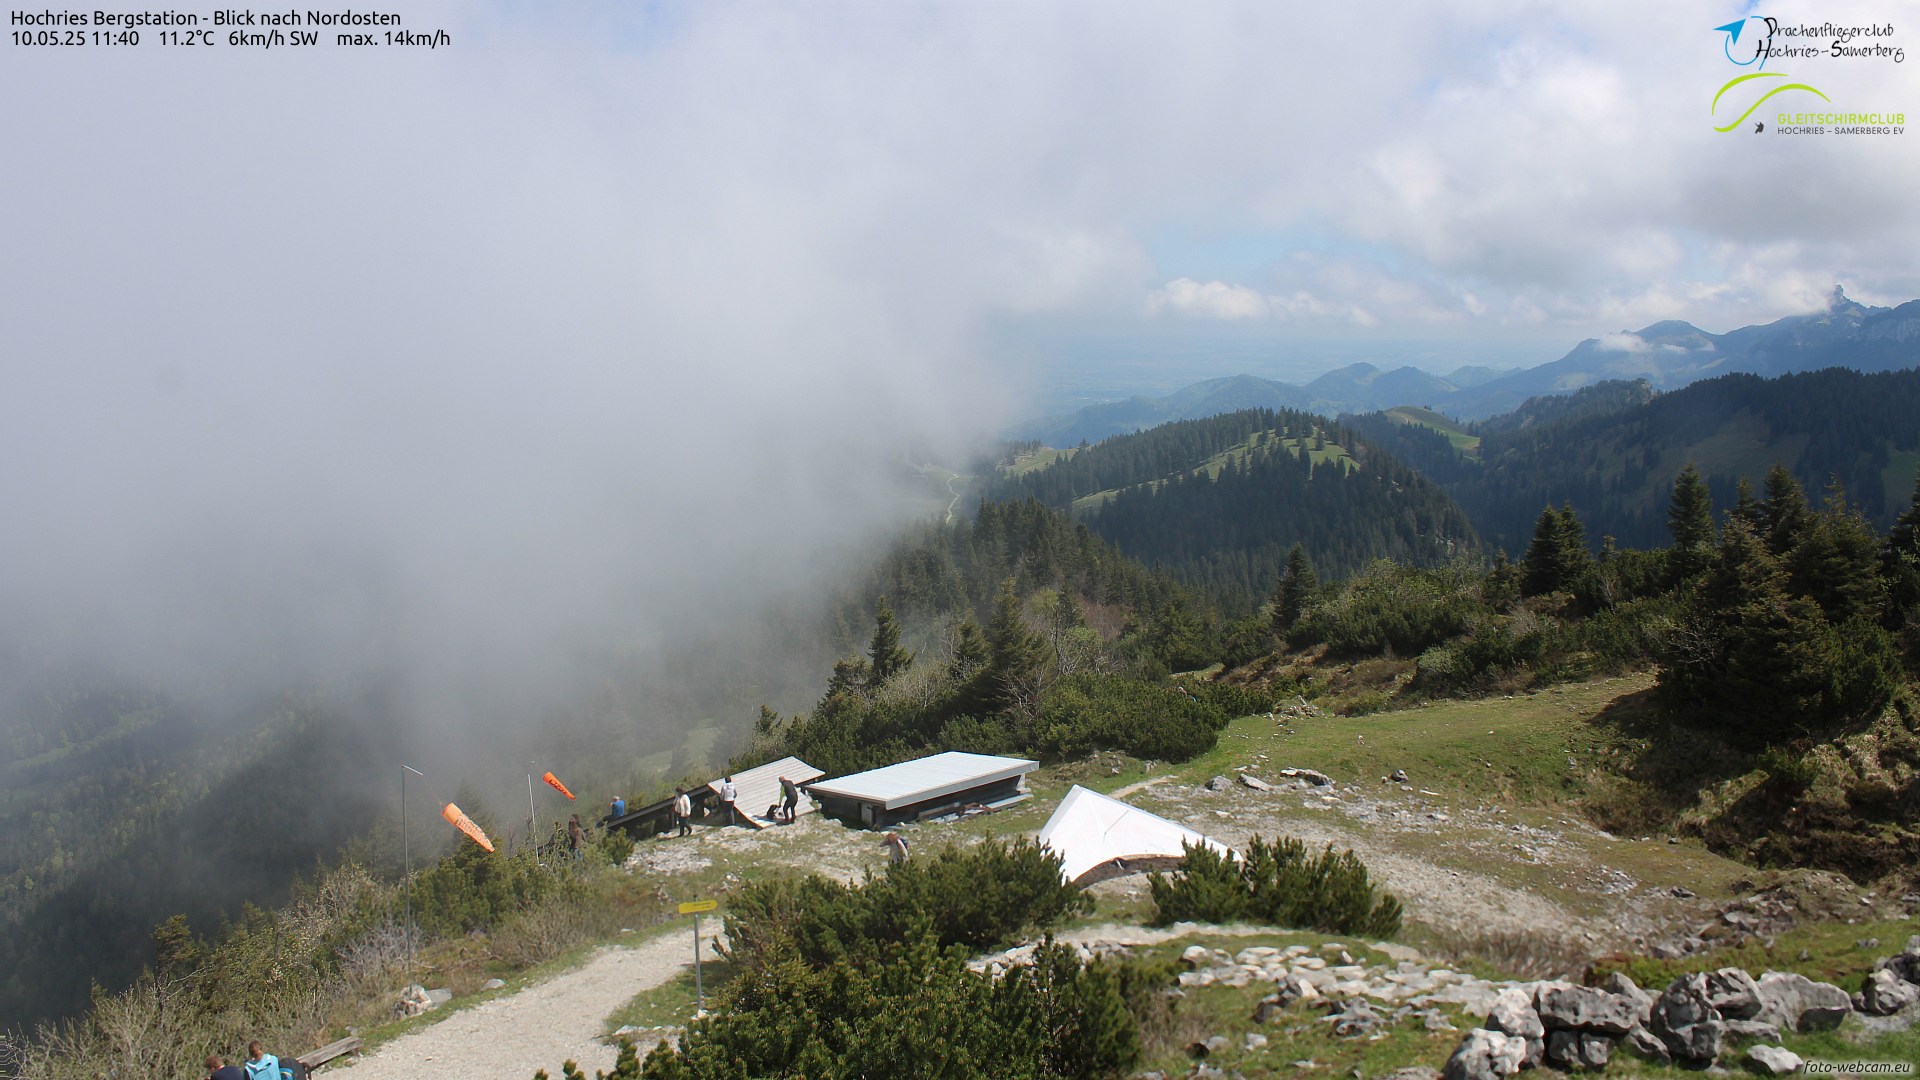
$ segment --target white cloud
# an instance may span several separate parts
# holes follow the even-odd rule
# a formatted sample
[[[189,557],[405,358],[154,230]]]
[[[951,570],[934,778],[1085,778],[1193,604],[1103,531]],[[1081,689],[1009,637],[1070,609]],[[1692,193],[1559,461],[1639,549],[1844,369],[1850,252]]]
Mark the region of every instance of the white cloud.
[[[1625,332],[1602,334],[1597,340],[1597,348],[1602,351],[1626,353],[1638,353],[1647,351],[1649,347],[1648,343],[1636,334]]]
[[[1180,315],[1229,320],[1264,319],[1270,312],[1269,300],[1258,291],[1248,287],[1219,281],[1199,282],[1183,277],[1171,281],[1150,295],[1147,306],[1150,312],[1170,311]]]

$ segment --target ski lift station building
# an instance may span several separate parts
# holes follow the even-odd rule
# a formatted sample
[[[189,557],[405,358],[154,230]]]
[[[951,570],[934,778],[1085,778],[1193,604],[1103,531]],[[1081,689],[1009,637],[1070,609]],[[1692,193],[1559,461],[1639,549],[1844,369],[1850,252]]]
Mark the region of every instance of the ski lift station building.
[[[1039,766],[1034,760],[959,752],[947,752],[842,777],[807,784],[804,790],[820,803],[821,813],[864,827],[882,827],[936,816],[975,805],[985,809],[998,809],[1029,797],[1021,778]]]

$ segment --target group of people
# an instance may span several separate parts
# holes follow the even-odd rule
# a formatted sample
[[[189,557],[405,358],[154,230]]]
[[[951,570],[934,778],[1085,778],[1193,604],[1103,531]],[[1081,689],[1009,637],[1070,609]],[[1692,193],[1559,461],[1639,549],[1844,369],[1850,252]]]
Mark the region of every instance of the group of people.
[[[259,1041],[249,1042],[247,1058],[243,1064],[229,1064],[219,1055],[209,1055],[205,1063],[208,1070],[208,1080],[283,1080],[283,1068],[275,1055],[266,1053]]]
[[[796,820],[800,795],[798,783],[785,776],[779,778],[781,801],[769,807],[766,818],[778,822],[792,823]],[[694,810],[693,796],[686,786],[678,786],[669,808],[670,819],[677,836],[686,836],[691,833]],[[726,775],[716,787],[721,811],[728,826],[740,824],[740,813],[738,809],[739,791],[732,775]],[[624,804],[616,800],[616,804],[624,808]]]

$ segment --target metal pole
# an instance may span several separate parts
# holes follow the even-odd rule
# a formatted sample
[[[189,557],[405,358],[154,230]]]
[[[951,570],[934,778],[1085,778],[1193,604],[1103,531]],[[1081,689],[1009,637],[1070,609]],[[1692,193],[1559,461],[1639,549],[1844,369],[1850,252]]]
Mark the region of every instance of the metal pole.
[[[411,877],[410,844],[406,805],[406,773],[411,772],[424,778],[424,774],[402,763],[401,794],[403,838],[403,856],[405,868],[405,922],[403,928],[406,950],[409,985],[413,985],[413,925],[411,913]]]
[[[696,973],[697,1015],[704,1013],[704,996],[701,963],[700,944],[700,914],[694,913],[694,950]]]
[[[533,779],[530,771],[534,763],[530,761],[527,777],[529,800],[529,824],[528,843],[537,849],[535,838],[537,831],[537,814],[535,809]]]

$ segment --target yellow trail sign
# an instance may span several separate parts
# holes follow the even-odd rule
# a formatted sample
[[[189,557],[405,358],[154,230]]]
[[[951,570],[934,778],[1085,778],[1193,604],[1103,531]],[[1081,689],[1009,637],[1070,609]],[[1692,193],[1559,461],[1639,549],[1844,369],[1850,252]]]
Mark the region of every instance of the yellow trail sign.
[[[716,900],[703,900],[680,903],[678,907],[680,914],[692,914],[706,912],[715,910],[718,905]]]

